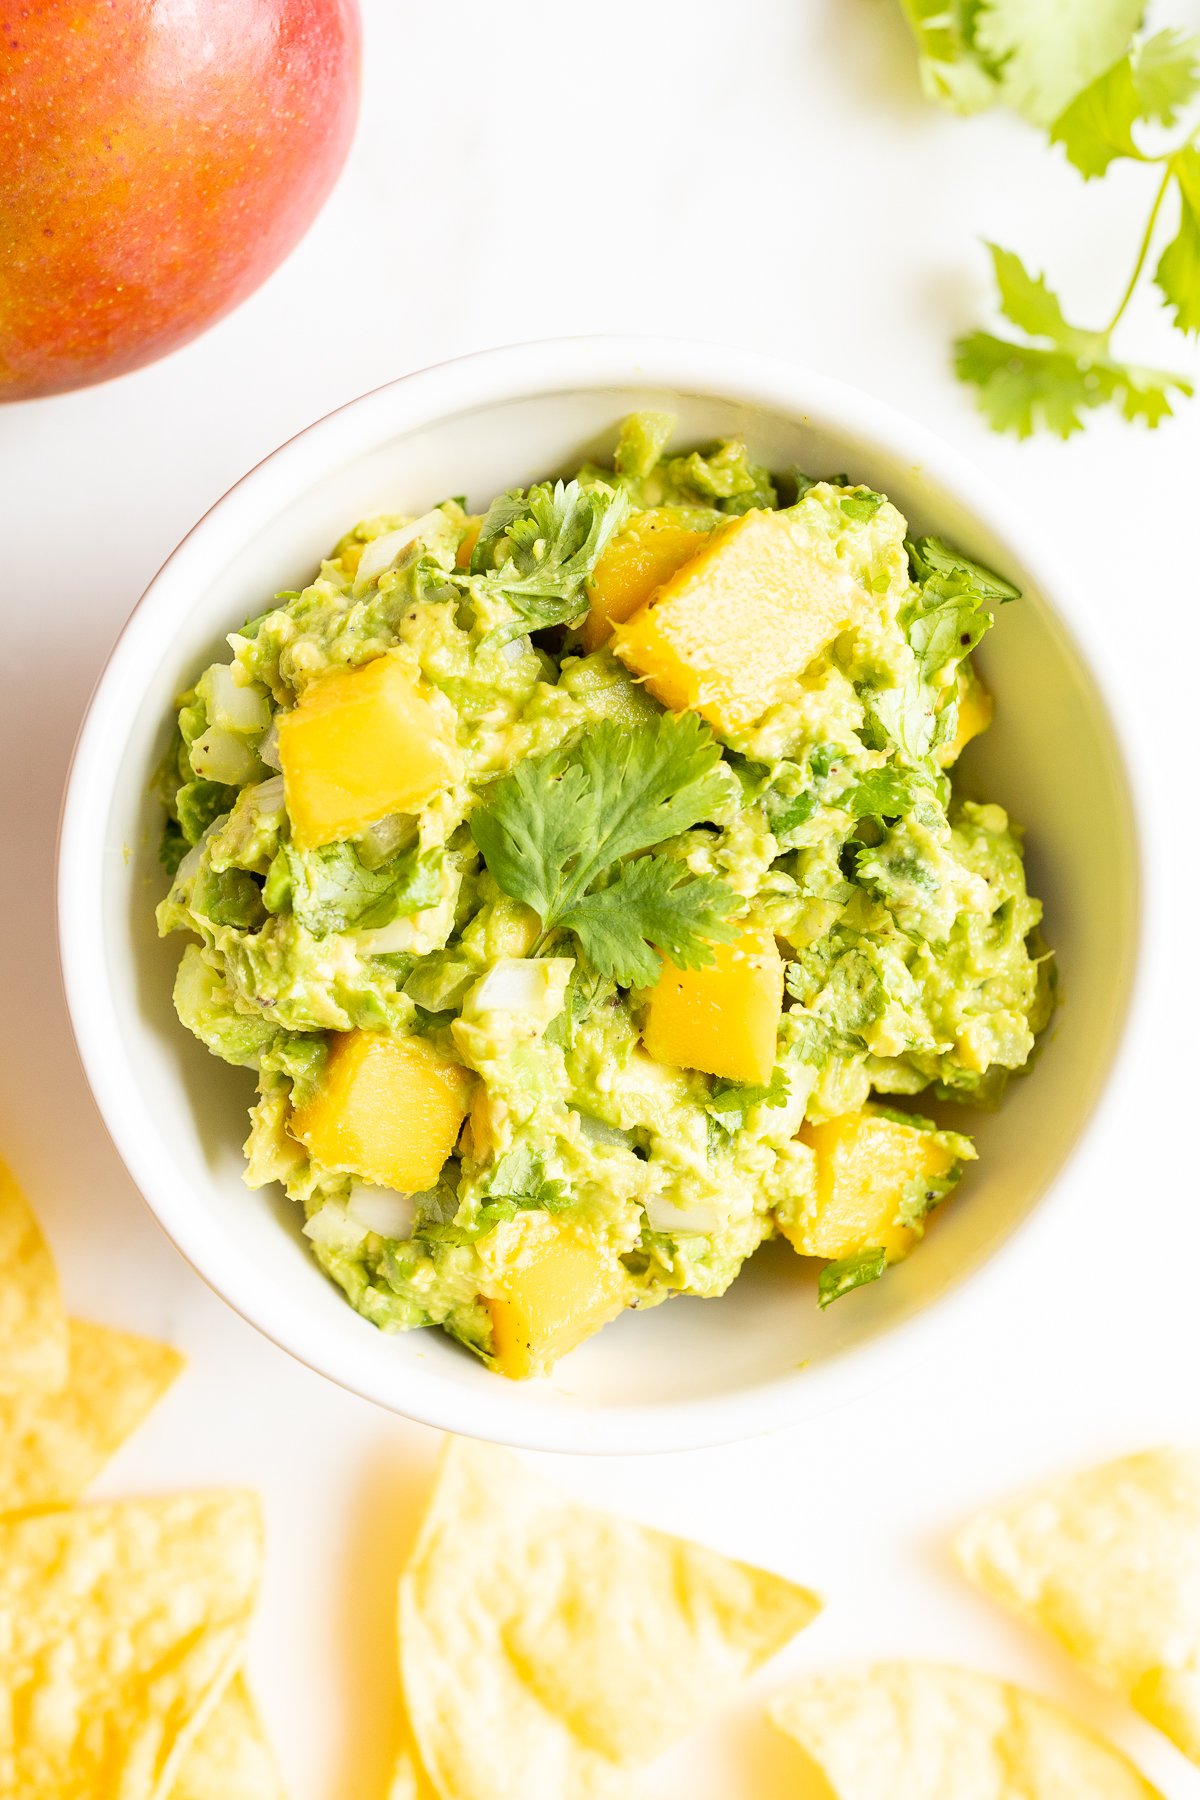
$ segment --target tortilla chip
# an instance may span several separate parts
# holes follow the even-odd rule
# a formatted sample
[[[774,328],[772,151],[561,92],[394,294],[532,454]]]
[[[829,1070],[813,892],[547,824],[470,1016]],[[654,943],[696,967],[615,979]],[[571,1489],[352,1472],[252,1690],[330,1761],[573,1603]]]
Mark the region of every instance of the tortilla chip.
[[[436,1492],[400,1591],[401,1658],[406,1698],[420,1755],[435,1787],[456,1800],[529,1800],[532,1795],[582,1800],[626,1791],[622,1769],[652,1758],[728,1701],[734,1687],[813,1619],[821,1603],[789,1581],[676,1538],[593,1511],[549,1489],[517,1458],[481,1445],[453,1440],[445,1455]]]
[[[235,1675],[193,1741],[170,1793],[170,1800],[286,1800],[282,1780],[244,1676]]]
[[[57,1395],[0,1395],[0,1513],[64,1506],[74,1502],[170,1385],[183,1366],[183,1357],[169,1346],[99,1325],[71,1320],[69,1328],[69,1362],[66,1386]]]
[[[1130,1456],[1055,1483],[1031,1496],[979,1516],[958,1535],[954,1551],[963,1570],[988,1594],[1049,1633],[1099,1680],[1118,1690],[1190,1758],[1200,1764],[1200,1451],[1166,1449]]]
[[[770,1717],[820,1769],[839,1800],[1110,1800],[1163,1800],[1116,1749],[1097,1737],[1067,1713],[1031,1693],[977,1672],[926,1664],[895,1661],[857,1672],[808,1680],[771,1704]]]
[[[172,1497],[38,1514],[0,1523],[0,1792],[30,1800],[157,1800],[168,1794],[191,1741],[240,1661],[260,1574],[263,1530],[256,1496],[229,1492]]]
[[[59,1390],[66,1381],[68,1361],[67,1320],[63,1307],[57,1273],[48,1245],[26,1199],[7,1166],[0,1161],[0,1391],[49,1393]]]

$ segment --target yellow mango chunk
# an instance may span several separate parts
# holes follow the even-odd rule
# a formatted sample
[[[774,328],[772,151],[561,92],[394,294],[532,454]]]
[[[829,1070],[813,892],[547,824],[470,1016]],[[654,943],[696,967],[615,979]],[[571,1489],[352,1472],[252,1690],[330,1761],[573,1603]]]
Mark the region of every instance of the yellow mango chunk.
[[[751,926],[732,943],[715,944],[715,962],[701,969],[680,969],[666,961],[656,987],[650,992],[642,1034],[647,1053],[658,1062],[702,1071],[733,1081],[766,1085],[774,1068],[784,983],[784,967],[771,931]]]
[[[890,1262],[903,1258],[917,1240],[918,1233],[898,1222],[899,1209],[914,1178],[945,1176],[956,1158],[929,1132],[865,1111],[802,1127],[798,1137],[815,1152],[818,1167],[814,1208],[793,1225],[780,1224],[800,1254],[839,1260],[868,1248],[884,1248]]]
[[[358,1030],[334,1035],[329,1059],[317,1095],[292,1115],[291,1130],[325,1168],[355,1174],[368,1182],[407,1193],[423,1191],[434,1185],[455,1144],[468,1107],[470,1080],[465,1070],[423,1041]]]
[[[833,639],[867,609],[869,597],[861,586],[821,563],[805,533],[786,512],[751,510],[720,530],[625,623],[615,627],[615,653],[644,680],[649,691],[671,710],[695,710],[720,732],[733,733],[757,719]]]
[[[360,667],[328,674],[307,688],[294,710],[279,715],[278,736],[287,808],[296,842],[305,849],[351,837],[390,813],[415,811],[453,779],[454,759],[441,719],[400,660],[386,654]]]
[[[943,769],[953,764],[969,742],[989,727],[994,714],[994,701],[989,691],[972,668],[960,667],[957,679],[957,726],[954,738],[936,751],[936,759]]]
[[[483,515],[469,515],[466,532],[457,549],[455,563],[459,569],[468,569],[479,536],[483,520]]]
[[[612,540],[598,559],[588,586],[590,610],[582,630],[583,644],[588,653],[595,650],[610,637],[614,625],[623,622],[704,546],[710,534],[683,526],[667,509],[651,509],[638,514]]]
[[[527,1213],[507,1228],[518,1234],[516,1249],[505,1263],[503,1295],[486,1300],[493,1329],[493,1352],[499,1372],[518,1380],[548,1372],[556,1361],[622,1312],[627,1300],[627,1279],[618,1264],[603,1262],[594,1241],[576,1236],[570,1224],[545,1214]]]

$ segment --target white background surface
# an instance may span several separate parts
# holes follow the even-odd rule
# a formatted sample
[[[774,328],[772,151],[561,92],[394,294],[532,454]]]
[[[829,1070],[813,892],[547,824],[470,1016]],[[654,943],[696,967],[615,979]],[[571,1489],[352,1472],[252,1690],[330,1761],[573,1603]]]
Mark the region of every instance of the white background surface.
[[[391,1744],[394,1585],[437,1447],[437,1434],[382,1415],[291,1363],[213,1299],[160,1235],[106,1141],[76,1063],[57,980],[51,870],[59,797],[78,720],[109,647],[145,583],[187,528],[248,466],[321,413],[381,381],[433,360],[512,339],[590,331],[659,331],[743,342],[859,383],[931,424],[1001,481],[1081,578],[1096,634],[1118,650],[1122,702],[1156,772],[1143,820],[1176,873],[1150,921],[1160,955],[1126,1078],[1090,1143],[996,1281],[982,1283],[969,1328],[930,1359],[919,1381],[882,1389],[851,1412],[733,1449],[633,1461],[540,1460],[561,1481],[600,1501],[792,1574],[826,1594],[829,1609],[718,1726],[655,1770],[654,1793],[703,1800],[771,1800],[797,1791],[788,1749],[758,1722],[757,1701],[788,1673],[856,1655],[916,1654],[975,1663],[1065,1698],[1129,1749],[1171,1800],[1200,1798],[1200,1777],[1155,1734],[961,1584],[944,1555],[947,1532],[977,1505],[1069,1465],[1171,1437],[1200,1439],[1200,1217],[1192,1085],[1196,1023],[1194,749],[1200,400],[1153,436],[1103,419],[1069,444],[992,437],[947,371],[947,341],[986,307],[980,235],[1014,245],[1060,280],[1087,324],[1107,313],[1127,274],[1148,196],[1136,169],[1087,189],[1038,136],[1005,117],[960,123],[923,105],[893,0],[611,0],[601,9],[526,0],[421,6],[369,0],[363,125],[335,197],[297,253],[237,314],[167,361],[106,387],[0,410],[5,626],[0,681],[0,1144],[39,1206],[74,1310],[169,1338],[189,1354],[190,1371],[102,1481],[110,1494],[229,1481],[259,1487],[269,1512],[269,1570],[251,1666],[294,1800],[370,1800],[382,1794]],[[1131,356],[1196,368],[1148,297],[1127,325]],[[1193,25],[1180,4],[1156,16]]]

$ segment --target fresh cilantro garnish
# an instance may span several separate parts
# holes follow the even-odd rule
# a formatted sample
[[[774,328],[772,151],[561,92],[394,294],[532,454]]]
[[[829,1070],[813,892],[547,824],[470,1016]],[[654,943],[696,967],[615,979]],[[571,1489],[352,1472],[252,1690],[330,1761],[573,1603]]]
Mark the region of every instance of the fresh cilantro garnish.
[[[1178,190],[1180,202],[1180,218],[1177,233],[1162,253],[1154,278],[1166,301],[1174,310],[1174,325],[1183,332],[1200,332],[1200,148],[1189,144],[1170,160],[1169,172]]]
[[[819,809],[820,802],[815,791],[810,789],[797,795],[784,798],[773,797],[768,806],[769,823],[773,834],[778,838],[806,823],[813,818]]]
[[[1014,340],[979,331],[960,338],[955,345],[955,369],[961,380],[977,388],[980,406],[994,428],[1025,438],[1042,426],[1065,438],[1082,427],[1084,411],[1115,403],[1125,418],[1154,426],[1171,413],[1171,391],[1191,396],[1192,383],[1179,374],[1122,363],[1111,355],[1111,336],[1134,288],[1149,249],[1154,220],[1152,216],[1127,296],[1105,330],[1092,331],[1070,326],[1043,276],[1032,276],[1014,253],[989,244],[1002,314],[1035,342]],[[1194,304],[1200,316],[1200,259],[1189,271],[1180,261],[1177,306],[1181,311]]]
[[[1140,23],[1145,0],[1000,0],[901,0],[918,44],[922,82],[928,95],[962,113],[975,112],[994,104],[1004,104],[1037,124],[1048,125],[1081,90],[1120,56]]]
[[[706,1104],[707,1113],[726,1133],[733,1133],[742,1127],[749,1111],[754,1107],[761,1104],[774,1108],[786,1106],[789,1096],[789,1087],[784,1071],[776,1067],[768,1085],[724,1084],[715,1088]]]
[[[840,509],[844,515],[858,522],[863,522],[872,518],[884,502],[884,496],[870,489],[862,489],[847,493],[839,502]]]
[[[442,890],[440,859],[408,850],[374,870],[363,865],[352,842],[338,842],[305,853],[286,843],[271,862],[261,898],[269,913],[289,912],[316,937],[353,930],[376,929],[437,903]]]
[[[883,1274],[887,1265],[887,1251],[882,1247],[871,1247],[828,1264],[821,1270],[818,1282],[818,1304],[823,1311],[834,1302],[855,1289],[878,1280]]]
[[[1023,438],[1042,428],[1067,439],[1097,407],[1113,407],[1126,419],[1154,427],[1172,412],[1174,398],[1194,391],[1189,377],[1125,360],[1114,347],[1114,336],[1147,267],[1163,203],[1173,197],[1180,217],[1175,235],[1160,256],[1154,278],[1181,331],[1200,331],[1200,132],[1194,117],[1184,140],[1160,150],[1153,137],[1176,128],[1183,112],[1200,92],[1200,42],[1170,28],[1142,38],[1138,0],[936,0],[902,0],[918,40],[926,91],[965,112],[1000,99],[1043,127],[1086,181],[1104,176],[1118,160],[1161,170],[1129,281],[1115,310],[1103,326],[1079,326],[1070,321],[1044,276],[1031,273],[1015,253],[990,245],[999,312],[1018,334],[972,331],[955,342],[954,371],[976,394],[991,427]]]
[[[650,985],[658,978],[662,952],[680,967],[701,967],[713,961],[712,942],[735,936],[728,919],[740,903],[731,889],[714,877],[694,876],[675,858],[641,854],[714,815],[726,797],[720,749],[708,728],[693,715],[666,715],[633,731],[605,720],[572,751],[526,760],[492,786],[471,819],[471,832],[492,876],[507,893],[534,909],[546,935],[556,929],[573,931],[593,968],[624,986]]]
[[[902,817],[911,812],[916,804],[932,792],[932,782],[924,770],[885,765],[866,774],[839,795],[833,803],[856,819],[869,818],[885,819]]]
[[[585,584],[604,548],[629,513],[629,502],[624,492],[599,484],[583,487],[575,480],[541,483],[527,490],[512,490],[498,497],[485,515],[471,559],[469,579],[480,580],[505,597],[519,617],[518,632],[564,623],[580,615],[587,607]]]
[[[1173,127],[1180,108],[1190,100],[1200,80],[1196,43],[1171,29],[1136,44],[1080,92],[1051,125],[1050,141],[1062,144],[1069,161],[1088,179],[1104,175],[1114,159],[1146,160],[1134,137],[1135,126],[1147,122]]]

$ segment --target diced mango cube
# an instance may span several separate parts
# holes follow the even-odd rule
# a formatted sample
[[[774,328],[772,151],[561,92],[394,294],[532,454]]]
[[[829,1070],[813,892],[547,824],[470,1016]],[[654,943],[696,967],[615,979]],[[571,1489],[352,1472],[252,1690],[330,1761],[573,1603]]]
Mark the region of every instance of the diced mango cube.
[[[316,1095],[293,1114],[291,1129],[320,1164],[405,1193],[422,1191],[434,1185],[456,1141],[469,1104],[470,1078],[465,1070],[425,1041],[357,1030],[334,1035],[327,1067]]]
[[[493,1353],[499,1372],[516,1380],[549,1372],[556,1361],[619,1314],[628,1301],[628,1280],[617,1261],[604,1261],[593,1240],[576,1234],[568,1221],[529,1211],[501,1229],[514,1234],[517,1243],[504,1264],[504,1293],[487,1301],[493,1331]]]
[[[954,738],[937,750],[936,759],[943,768],[953,764],[969,742],[988,728],[993,718],[994,704],[991,694],[972,668],[960,667],[957,680],[957,726]]]
[[[866,611],[870,596],[849,577],[824,564],[803,529],[787,512],[751,510],[720,530],[625,623],[616,627],[613,644],[618,656],[643,678],[651,693],[672,710],[695,710],[720,732],[733,733],[759,718],[840,632]]]
[[[391,813],[415,811],[452,780],[455,759],[440,715],[422,693],[401,660],[387,653],[366,664],[324,676],[306,689],[296,707],[279,717],[279,750],[287,808],[297,844],[308,849],[349,837]]]
[[[455,562],[458,569],[468,569],[479,537],[484,515],[471,515],[467,517],[466,531],[457,548]]]
[[[649,998],[641,1037],[650,1056],[659,1062],[706,1072],[733,1081],[760,1084],[769,1082],[776,1058],[778,1025],[782,1006],[784,967],[771,931],[749,926],[734,942],[714,944],[715,961],[701,969],[680,969],[667,962]]]
[[[917,1240],[919,1233],[900,1221],[901,1206],[919,1180],[946,1176],[954,1165],[954,1155],[929,1131],[868,1111],[836,1117],[820,1124],[802,1126],[798,1137],[815,1152],[817,1163],[816,1191],[812,1210],[791,1223],[780,1224],[800,1254],[839,1260],[868,1248],[885,1248],[890,1262],[902,1259]]]
[[[666,508],[641,511],[615,536],[598,559],[588,586],[590,610],[581,635],[586,651],[594,651],[610,637],[614,624],[626,621],[671,576],[703,547],[710,533],[689,528]]]

